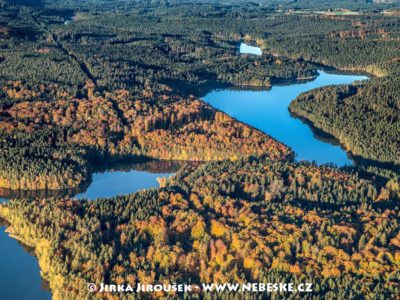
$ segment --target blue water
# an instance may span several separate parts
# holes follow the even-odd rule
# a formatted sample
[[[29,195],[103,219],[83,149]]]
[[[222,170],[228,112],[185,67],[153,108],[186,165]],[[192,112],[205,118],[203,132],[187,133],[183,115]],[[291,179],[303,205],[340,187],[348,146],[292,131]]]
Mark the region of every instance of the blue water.
[[[0,299],[15,300],[42,300],[51,299],[51,292],[43,286],[37,259],[23,247],[14,239],[9,237],[4,231],[7,228],[0,223]],[[175,163],[151,161],[146,163],[136,164],[131,167],[127,166],[120,167],[93,174],[92,181],[86,191],[75,196],[76,192],[71,190],[69,195],[79,199],[86,198],[92,200],[99,198],[110,197],[117,195],[129,194],[144,189],[159,187],[157,180],[160,177],[169,177],[180,167],[180,163],[176,162]],[[0,203],[8,201],[11,198],[27,197],[43,199],[52,196],[68,198],[63,190],[58,194],[54,191],[50,193],[44,191],[19,193],[17,192],[11,192],[3,189],[4,196],[0,192]]]
[[[51,293],[42,286],[42,280],[40,276],[40,272],[37,260],[33,255],[28,253],[16,240],[9,237],[5,232],[6,226],[0,226],[0,286],[1,294],[0,299],[15,300],[25,300],[38,299],[42,300],[51,299]]]
[[[314,161],[320,164],[333,163],[339,166],[349,165],[353,163],[345,151],[340,146],[318,138],[313,132],[309,126],[300,120],[291,116],[288,109],[289,103],[302,93],[310,90],[316,88],[329,85],[348,84],[358,80],[364,80],[369,78],[367,76],[336,74],[327,73],[323,71],[319,71],[319,75],[315,80],[308,82],[291,84],[278,86],[273,86],[269,91],[252,91],[224,90],[211,92],[204,97],[204,100],[214,107],[241,121],[250,125],[268,134],[292,148],[296,154],[296,160],[301,161],[301,160]]]
[[[153,173],[142,171],[131,170],[129,171],[117,171],[101,173],[95,173],[93,176],[93,181],[87,190],[83,193],[77,195],[76,198],[81,199],[85,198],[93,200],[99,198],[114,197],[112,196],[129,194],[144,189],[154,188],[159,186],[157,178],[164,177],[168,177],[172,175],[171,173]]]
[[[352,163],[344,150],[337,145],[318,139],[308,125],[290,115],[288,109],[289,103],[301,93],[317,87],[335,84],[347,84],[359,80],[368,79],[364,76],[330,74],[320,71],[320,75],[313,81],[305,83],[298,83],[282,86],[274,86],[270,91],[244,91],[226,90],[210,92],[204,99],[208,103],[237,119],[259,129],[291,147],[296,153],[297,160],[315,161],[319,163],[334,163],[340,166]],[[36,259],[22,248],[17,241],[8,237],[4,231],[5,227],[0,225],[0,288],[2,292],[0,298],[9,299],[51,299],[50,292],[43,288],[38,265]],[[93,174],[92,181],[86,191],[80,193],[74,197],[80,199],[84,198],[94,199],[132,193],[142,189],[158,187],[157,177],[170,177],[177,170],[177,166],[170,166],[163,162],[159,165],[152,163],[148,165],[140,164],[133,167],[126,167]],[[4,197],[10,198],[6,195],[0,195]],[[41,193],[39,197],[44,197]]]
[[[27,191],[29,190],[16,191],[4,189],[0,189],[0,203],[9,201],[9,199],[23,199],[27,198],[40,199],[53,198],[53,197],[65,199],[69,198],[94,200],[98,198],[106,198],[121,195],[131,194],[140,190],[159,187],[158,178],[169,177],[173,175],[184,165],[189,162],[169,161],[161,161],[153,160],[151,161],[131,163],[128,162],[116,165],[110,168],[101,168],[93,174],[91,181],[87,184],[76,189],[60,190],[37,190]]]
[[[240,48],[240,53],[243,54],[247,54],[262,55],[262,50],[258,47],[250,46],[245,43],[241,43]]]

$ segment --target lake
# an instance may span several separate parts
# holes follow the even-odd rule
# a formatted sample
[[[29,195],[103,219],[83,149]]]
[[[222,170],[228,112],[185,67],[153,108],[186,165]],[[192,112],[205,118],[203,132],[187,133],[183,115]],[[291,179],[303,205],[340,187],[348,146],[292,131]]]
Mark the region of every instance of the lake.
[[[368,79],[367,76],[345,74],[331,73],[319,70],[319,76],[314,80],[307,82],[296,82],[288,84],[273,86],[270,90],[258,91],[230,89],[213,91],[207,94],[203,99],[212,106],[224,112],[238,120],[250,125],[268,134],[279,141],[284,143],[293,149],[296,154],[296,160],[300,161],[304,160],[317,162],[319,164],[333,163],[338,166],[351,165],[353,162],[346,152],[335,139],[320,135],[307,124],[299,119],[291,115],[288,108],[290,102],[302,93],[320,87],[330,85],[349,84],[355,81]]]
[[[28,198],[67,197],[81,199],[85,198],[91,200],[119,195],[128,194],[144,189],[155,188],[159,186],[157,178],[170,176],[177,172],[185,163],[172,161],[147,161],[138,163],[124,163],[101,167],[93,174],[91,182],[79,189],[73,189],[66,191],[19,191],[21,192],[0,189],[0,202],[4,202],[11,198]],[[0,288],[2,292],[0,299],[15,300],[42,300],[51,299],[51,293],[45,285],[40,275],[40,271],[37,260],[32,251],[22,245],[16,240],[10,237],[5,231],[6,225],[0,222]]]
[[[240,45],[239,52],[242,54],[251,54],[261,56],[262,54],[262,50],[258,47],[247,45],[247,44],[242,42]]]
[[[367,76],[336,74],[319,71],[319,75],[315,80],[308,82],[295,82],[290,84],[273,86],[269,91],[232,90],[234,89],[214,91],[207,94],[204,100],[218,109],[239,120],[259,129],[291,147],[296,153],[296,160],[302,160],[315,161],[319,163],[334,163],[340,166],[353,163],[344,150],[332,139],[323,138],[315,134],[309,125],[290,115],[288,109],[289,103],[301,93],[317,87],[335,84],[347,84],[359,80],[367,79]],[[92,200],[99,198],[110,197],[121,194],[128,194],[143,189],[158,187],[157,177],[168,177],[174,174],[184,163],[180,162],[158,161],[148,161],[139,163],[132,163],[104,166],[95,171],[90,182],[78,189],[73,189],[66,191],[30,191],[19,192],[0,190],[0,195],[5,202],[9,198],[29,197],[34,198],[58,197],[85,198]],[[0,224],[0,286],[6,299],[50,299],[50,292],[44,288],[38,266],[37,261],[30,251],[20,245],[16,240],[12,239],[4,232],[5,226]]]
[[[179,170],[184,164],[183,162],[171,161],[150,161],[145,163],[118,165],[105,169],[100,172],[95,172],[92,177],[92,181],[86,191],[77,194],[74,198],[81,199],[88,199],[93,200],[99,198],[106,198],[118,195],[124,195],[133,193],[145,189],[156,188],[160,186],[156,178],[169,177]]]
[[[5,233],[6,225],[0,222],[0,282],[1,298],[9,300],[25,300],[38,299],[42,300],[51,299],[51,294],[49,290],[45,288],[45,282],[41,279],[39,266],[36,257],[28,249],[23,246],[16,240],[9,237],[7,233]]]
[[[82,199],[94,200],[98,198],[105,198],[133,193],[143,189],[156,188],[159,186],[157,179],[164,177],[170,177],[180,169],[184,164],[198,164],[194,162],[166,161],[151,160],[142,162],[125,162],[102,166],[97,166],[90,181],[77,188],[65,190],[24,190],[18,191],[0,188],[0,203],[12,199],[32,198],[37,199],[43,199],[51,197]]]
[[[158,187],[158,183],[157,178],[164,177],[169,177],[172,173],[151,173],[144,171],[131,170],[127,172],[119,171],[100,173],[94,173],[92,182],[86,191],[75,196],[74,198],[81,199],[87,199],[94,200],[98,198],[106,198],[118,195],[124,195],[133,193],[140,190]]]

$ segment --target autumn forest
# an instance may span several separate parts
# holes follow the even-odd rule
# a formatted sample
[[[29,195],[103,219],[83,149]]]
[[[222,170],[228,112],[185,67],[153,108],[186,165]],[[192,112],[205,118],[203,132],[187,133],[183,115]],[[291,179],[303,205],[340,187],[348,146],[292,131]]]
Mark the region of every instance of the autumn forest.
[[[400,288],[400,3],[396,1],[310,1],[238,0],[210,1],[0,0],[0,194],[0,219],[6,222],[12,236],[33,249],[43,277],[48,284],[53,299],[202,299],[399,299]],[[291,114],[338,142],[354,161],[353,165],[342,167],[295,160],[296,152],[281,141],[207,104],[202,98],[212,90],[235,88],[267,91],[276,85],[314,80],[320,69],[369,75],[369,80],[313,89],[293,99],[288,108]],[[65,191],[89,186],[98,166],[123,162],[134,162],[171,161],[183,162],[172,177],[159,179],[159,187],[107,198],[78,200]],[[89,292],[86,287],[91,283],[137,284],[142,283],[229,283],[310,282],[314,288],[311,293],[275,293],[270,294],[215,292],[173,294],[164,292],[137,294]],[[242,41],[260,47],[262,55],[241,55],[238,49]],[[50,191],[42,196],[32,196],[31,191]]]

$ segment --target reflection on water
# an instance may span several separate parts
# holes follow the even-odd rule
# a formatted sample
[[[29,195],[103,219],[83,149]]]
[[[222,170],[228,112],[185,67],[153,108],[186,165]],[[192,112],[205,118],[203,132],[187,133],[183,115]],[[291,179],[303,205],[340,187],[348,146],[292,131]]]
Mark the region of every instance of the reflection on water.
[[[269,91],[231,90],[220,90],[214,91],[205,96],[204,100],[214,107],[241,121],[250,125],[268,134],[292,148],[295,151],[297,160],[315,161],[320,164],[331,163],[335,164],[339,166],[349,165],[353,163],[343,148],[341,148],[337,140],[327,135],[322,135],[300,119],[293,116],[289,113],[288,107],[291,101],[301,94],[315,88],[330,85],[349,84],[357,80],[364,80],[369,78],[365,76],[333,73],[328,73],[323,71],[319,71],[319,76],[314,80],[306,82],[292,82],[291,84],[279,85],[274,85]]]
[[[90,199],[105,198],[132,193],[140,190],[158,187],[158,183],[157,178],[162,177],[169,177],[172,173],[152,173],[144,171],[131,170],[129,171],[114,171],[102,173],[97,173],[93,174],[92,182],[88,189],[83,193],[81,193],[74,197],[78,199]]]
[[[205,97],[205,101],[235,118],[259,129],[271,135],[291,147],[296,153],[299,160],[314,160],[320,163],[332,162],[342,166],[351,162],[344,151],[330,138],[325,136],[323,140],[316,135],[307,124],[289,114],[288,107],[289,103],[301,93],[317,87],[332,84],[343,84],[367,78],[362,76],[355,76],[332,74],[321,72],[319,77],[313,81],[305,83],[298,83],[282,86],[274,86],[270,91],[239,91],[227,90],[211,92]],[[175,173],[186,163],[166,161],[149,161],[138,163],[129,163],[110,165],[96,169],[90,181],[80,188],[61,191],[12,191],[0,188],[0,196],[5,199],[16,198],[43,198],[54,197],[71,198],[75,197],[79,199],[83,198],[94,199],[132,193],[142,189],[158,187],[157,177],[167,177]],[[0,280],[1,298],[8,299],[51,299],[50,292],[43,286],[36,259],[15,240],[10,238],[4,231],[6,227],[0,223]],[[250,48],[254,55],[255,50]]]
[[[0,189],[0,202],[9,199],[42,199],[54,197],[59,198],[74,198],[81,199],[85,198],[93,200],[98,198],[111,197],[117,195],[129,194],[143,189],[154,188],[159,186],[157,178],[170,176],[177,172],[180,168],[187,164],[199,165],[198,162],[163,161],[155,160],[150,160],[142,162],[126,162],[110,164],[96,167],[91,179],[79,188],[63,190],[18,190]]]
[[[144,171],[150,173],[175,173],[182,167],[187,164],[200,164],[197,162],[184,162],[180,161],[160,160],[146,160],[148,161],[134,162],[130,161],[126,161],[108,164],[104,166],[97,166],[95,169],[95,173],[102,173],[118,171],[123,171],[127,172],[133,170],[140,171]]]
[[[39,266],[37,260],[34,256],[31,249],[21,244],[16,240],[9,237],[5,231],[8,225],[0,220],[0,281],[1,299],[14,300],[36,300],[34,299],[42,300],[51,299],[51,294],[46,282],[42,280],[39,270]]]
[[[168,177],[175,173],[187,163],[174,161],[157,161],[153,160],[139,163],[127,162],[96,167],[95,172],[89,182],[80,188],[60,191],[13,191],[5,189],[0,189],[0,202],[15,198],[44,199],[49,197],[87,199],[94,199],[132,193],[142,189],[158,187],[157,177]],[[31,249],[21,244],[16,240],[10,237],[5,231],[8,225],[4,223],[0,223],[0,286],[1,294],[0,299],[14,300],[42,300],[51,299],[51,294],[48,287],[41,277],[37,260],[34,256]],[[189,163],[197,165],[200,163]]]
[[[9,199],[41,199],[57,197],[58,198],[68,198],[72,197],[78,193],[87,189],[88,184],[86,184],[76,189],[60,190],[12,190],[8,189],[0,188],[0,202]]]

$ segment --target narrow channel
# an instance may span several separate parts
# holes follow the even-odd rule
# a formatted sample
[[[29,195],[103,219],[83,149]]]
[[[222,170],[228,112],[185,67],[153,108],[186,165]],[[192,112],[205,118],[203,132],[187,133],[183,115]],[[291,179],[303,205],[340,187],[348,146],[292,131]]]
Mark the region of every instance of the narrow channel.
[[[292,148],[296,154],[296,161],[314,161],[318,164],[323,164],[332,163],[338,166],[351,165],[353,162],[346,151],[343,149],[336,139],[321,135],[315,131],[306,123],[295,117],[290,114],[288,109],[290,102],[302,93],[317,88],[330,85],[350,84],[356,81],[365,80],[369,78],[367,76],[333,73],[328,73],[319,69],[319,75],[315,80],[307,82],[295,82],[290,84],[280,85],[274,85],[270,90],[256,91],[235,89],[215,90],[208,94],[202,99],[214,107],[243,122],[260,130]]]
[[[368,76],[336,72],[332,73],[319,69],[318,75],[314,80],[301,82],[297,81],[273,86],[268,90],[252,90],[236,88],[213,90],[202,99],[212,106],[243,122],[260,130],[292,148],[295,153],[297,161],[313,161],[320,165],[329,163],[339,166],[351,165],[354,163],[351,157],[335,138],[315,129],[308,123],[290,114],[288,104],[302,93],[325,86],[332,85],[350,84],[356,81],[368,80]],[[262,49],[242,42],[239,46],[239,54],[262,56]]]

